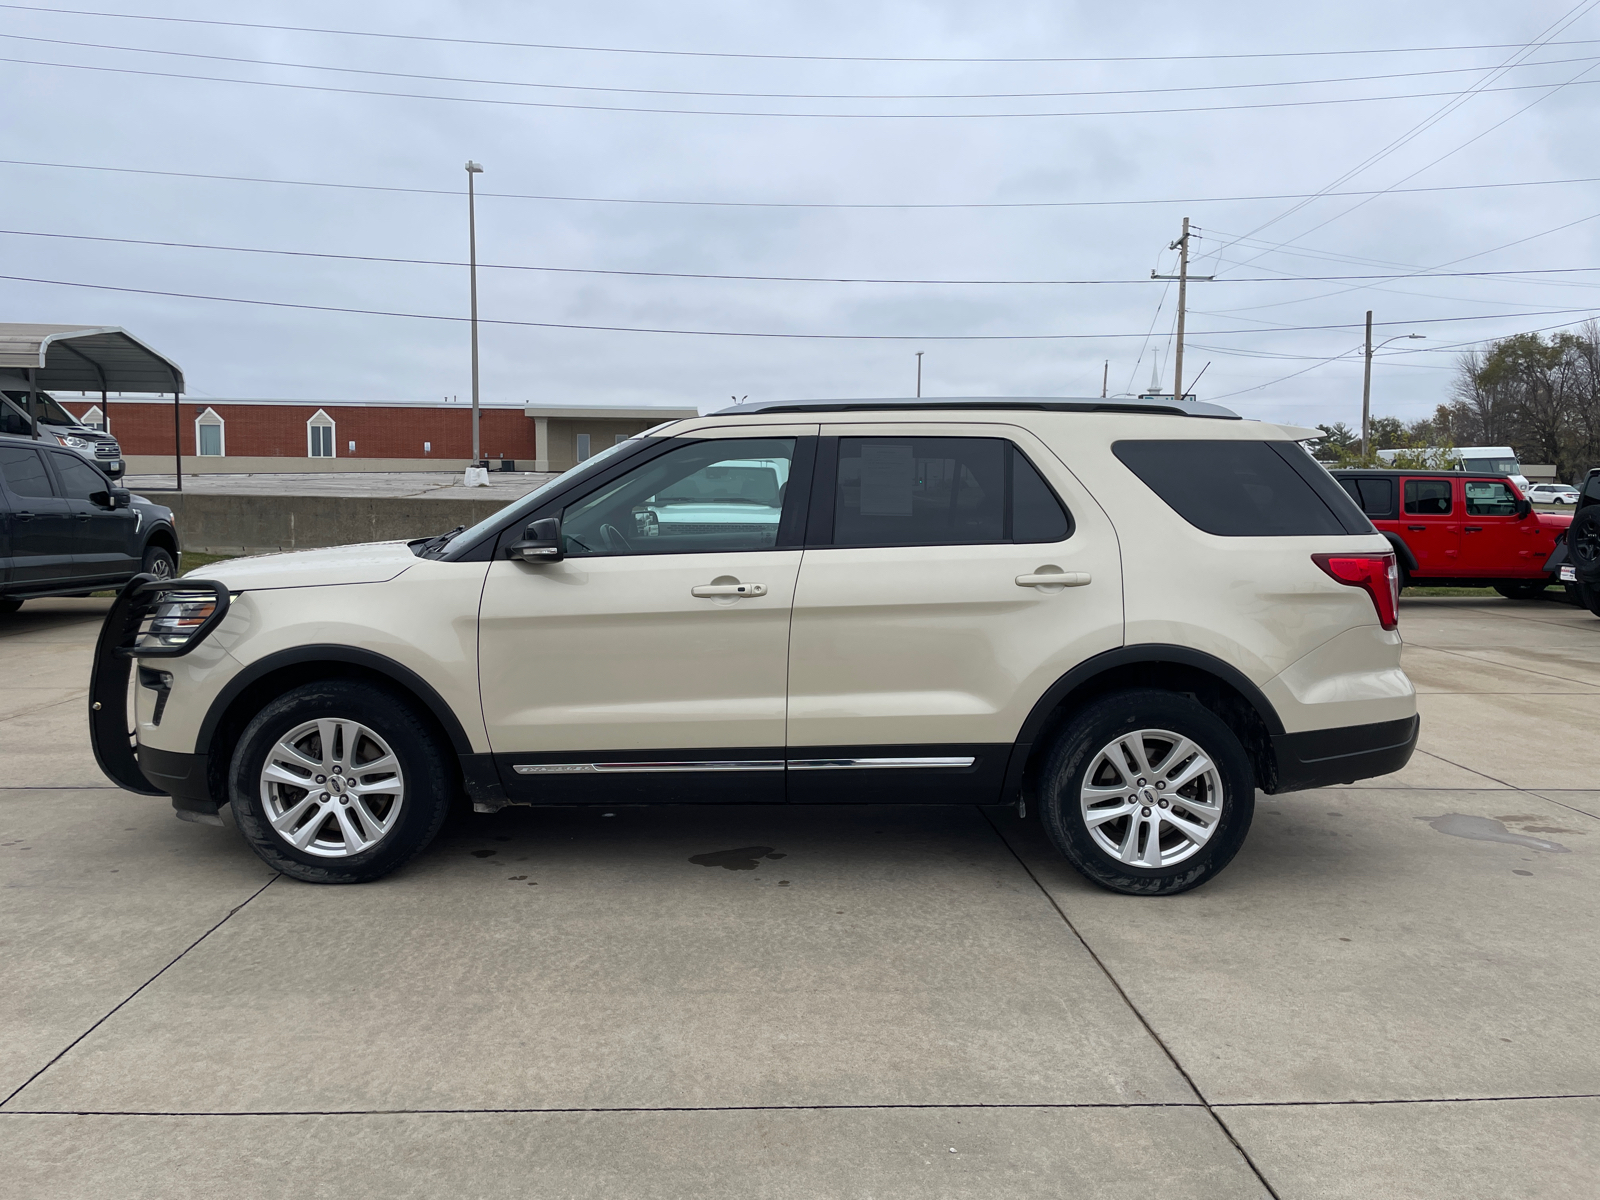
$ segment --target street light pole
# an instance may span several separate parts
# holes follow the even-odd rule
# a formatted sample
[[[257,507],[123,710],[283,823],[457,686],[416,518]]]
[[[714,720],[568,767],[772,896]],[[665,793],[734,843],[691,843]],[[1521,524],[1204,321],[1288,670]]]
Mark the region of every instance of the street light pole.
[[[1374,347],[1372,340],[1372,311],[1368,310],[1365,317],[1364,374],[1360,450],[1363,460],[1368,455],[1370,432],[1370,391],[1372,362],[1375,351],[1395,340],[1411,339],[1416,340],[1424,339],[1425,335],[1415,334],[1397,335],[1388,339]]]
[[[916,397],[921,398],[922,372],[922,360],[924,352],[918,351],[916,355]]]
[[[468,178],[469,202],[469,262],[471,301],[470,320],[472,416],[472,462],[475,467],[481,462],[480,422],[478,312],[476,262],[475,223],[475,200],[474,175],[483,171],[481,165],[469,160],[465,166]]]

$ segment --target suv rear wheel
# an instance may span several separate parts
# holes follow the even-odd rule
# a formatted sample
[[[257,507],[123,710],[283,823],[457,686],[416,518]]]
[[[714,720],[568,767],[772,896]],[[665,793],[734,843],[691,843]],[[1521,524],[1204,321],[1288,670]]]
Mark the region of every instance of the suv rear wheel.
[[[1045,828],[1052,841],[1084,876],[1109,890],[1138,895],[1172,895],[1197,886],[1221,870],[1240,848],[1253,818],[1254,776],[1239,740],[1227,726],[1195,699],[1151,688],[1114,693],[1100,699],[1069,722],[1049,755],[1041,782],[1040,807]]]
[[[233,755],[229,783],[234,819],[257,854],[272,867],[302,881],[322,883],[354,883],[375,880],[404,864],[433,841],[448,811],[455,781],[432,729],[411,704],[392,692],[357,681],[333,680],[299,686],[268,704],[247,726]]]

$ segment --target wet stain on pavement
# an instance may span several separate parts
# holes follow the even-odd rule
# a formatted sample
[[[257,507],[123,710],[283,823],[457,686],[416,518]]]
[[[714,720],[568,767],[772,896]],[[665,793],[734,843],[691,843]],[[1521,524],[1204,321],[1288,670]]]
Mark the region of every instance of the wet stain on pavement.
[[[471,851],[472,856],[482,859],[496,855],[498,852],[492,849],[484,849]]]
[[[773,861],[787,856],[769,846],[751,846],[695,855],[687,860],[693,864],[708,867],[722,867],[729,870],[753,870],[759,867],[762,857]]]
[[[1562,844],[1539,838],[1510,832],[1501,821],[1485,817],[1448,813],[1434,818],[1418,817],[1439,832],[1472,840],[1506,843],[1552,853],[1569,853],[1569,849]]]

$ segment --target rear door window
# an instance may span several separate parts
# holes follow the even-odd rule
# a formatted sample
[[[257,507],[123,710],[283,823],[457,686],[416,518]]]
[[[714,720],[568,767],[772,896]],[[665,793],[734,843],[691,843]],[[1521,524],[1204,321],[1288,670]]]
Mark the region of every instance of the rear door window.
[[[1453,485],[1451,480],[1405,480],[1404,485],[1404,510],[1407,515],[1426,516],[1449,516],[1453,508]]]
[[[9,446],[0,448],[0,470],[10,491],[20,498],[48,498],[56,495],[52,481],[46,471],[44,462],[37,451],[31,448]]]
[[[1220,536],[1305,536],[1370,531],[1371,526],[1340,487],[1296,445],[1253,441],[1182,440],[1118,441],[1112,447],[1117,458],[1187,522],[1205,532]],[[1322,472],[1325,488],[1316,487],[1308,476],[1313,471]]]
[[[1008,439],[971,437],[840,437],[838,443],[832,545],[841,547],[943,545],[1056,542],[1071,535],[1070,517],[1043,477]]]

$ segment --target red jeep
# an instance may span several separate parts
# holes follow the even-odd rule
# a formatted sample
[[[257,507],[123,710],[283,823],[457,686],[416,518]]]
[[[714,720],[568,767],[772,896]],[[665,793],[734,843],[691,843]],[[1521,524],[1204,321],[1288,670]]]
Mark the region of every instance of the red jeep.
[[[1574,518],[1565,514],[1536,513],[1511,478],[1462,472],[1347,469],[1330,472],[1396,549],[1403,586],[1491,587],[1510,599],[1533,599],[1557,581],[1547,564],[1558,539]]]

